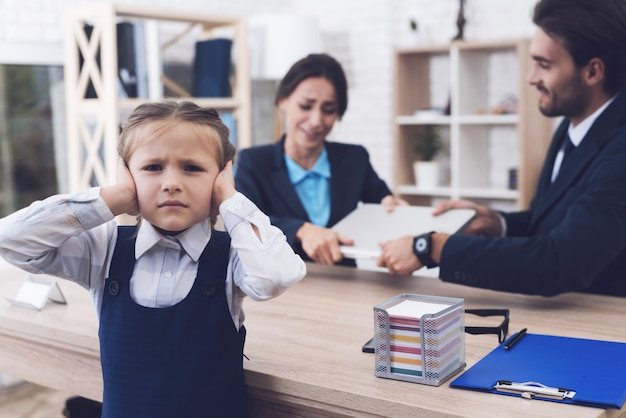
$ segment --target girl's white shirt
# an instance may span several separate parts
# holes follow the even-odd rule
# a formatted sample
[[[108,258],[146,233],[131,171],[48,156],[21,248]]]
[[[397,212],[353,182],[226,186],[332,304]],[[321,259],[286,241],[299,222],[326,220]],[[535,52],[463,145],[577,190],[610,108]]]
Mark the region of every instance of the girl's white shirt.
[[[34,203],[0,220],[0,255],[10,263],[31,273],[45,273],[74,281],[90,291],[99,315],[104,288],[117,238],[117,225],[113,215],[100,195],[100,188],[95,187],[73,194],[56,195]],[[242,306],[244,295],[258,301],[276,297],[305,276],[306,266],[300,257],[293,252],[281,230],[271,224],[268,217],[240,192],[223,202],[219,209],[225,228],[232,239],[226,281],[226,294],[233,323],[239,328],[245,320]],[[131,296],[138,305],[156,308],[171,306],[181,301],[189,292],[195,280],[199,258],[211,237],[211,230],[208,219],[173,237],[162,236],[151,224],[143,220],[138,230],[135,251],[136,262],[130,285]],[[257,226],[261,240],[257,236],[251,225]]]

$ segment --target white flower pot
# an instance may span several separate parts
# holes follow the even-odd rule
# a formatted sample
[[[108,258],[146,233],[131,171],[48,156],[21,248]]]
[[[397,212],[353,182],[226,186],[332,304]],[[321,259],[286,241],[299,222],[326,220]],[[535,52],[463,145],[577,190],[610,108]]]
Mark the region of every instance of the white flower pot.
[[[416,184],[420,189],[433,189],[439,186],[439,161],[417,161],[413,163],[413,165]]]

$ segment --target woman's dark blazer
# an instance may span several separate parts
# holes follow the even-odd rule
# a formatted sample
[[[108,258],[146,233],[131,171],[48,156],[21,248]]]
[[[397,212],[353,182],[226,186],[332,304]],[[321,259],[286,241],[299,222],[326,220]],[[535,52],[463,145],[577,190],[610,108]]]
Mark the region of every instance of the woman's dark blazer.
[[[236,158],[235,177],[235,188],[255,203],[259,209],[269,216],[272,223],[283,231],[294,250],[305,260],[310,261],[296,238],[296,233],[302,225],[310,220],[289,178],[284,158],[284,136],[276,144],[257,146],[239,151]],[[346,144],[326,141],[325,145],[330,165],[331,174],[330,183],[330,195],[331,213],[326,227],[331,227],[357,207],[358,202],[373,203],[380,203],[383,198],[391,193],[385,182],[378,177],[370,162],[368,153],[365,148],[359,145]]]

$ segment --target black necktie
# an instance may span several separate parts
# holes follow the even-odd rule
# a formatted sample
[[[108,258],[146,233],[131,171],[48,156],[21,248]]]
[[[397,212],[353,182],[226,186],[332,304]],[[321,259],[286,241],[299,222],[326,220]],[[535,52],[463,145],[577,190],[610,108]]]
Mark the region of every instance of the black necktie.
[[[576,147],[571,140],[568,134],[566,136],[562,144],[560,149],[563,153],[563,157],[560,164],[559,169],[554,179],[555,180],[563,169],[565,163],[568,156]]]
[[[576,147],[571,140],[571,138],[567,134],[566,137],[562,144],[561,149],[563,152],[563,162],[564,162],[566,158]],[[561,167],[563,164],[562,162]]]

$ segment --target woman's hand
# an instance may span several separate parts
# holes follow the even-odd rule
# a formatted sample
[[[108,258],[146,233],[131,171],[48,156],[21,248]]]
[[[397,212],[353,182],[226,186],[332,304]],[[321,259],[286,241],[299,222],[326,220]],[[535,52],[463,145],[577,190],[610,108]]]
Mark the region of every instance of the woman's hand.
[[[332,265],[342,260],[343,256],[340,250],[340,245],[353,245],[354,241],[350,238],[346,237],[331,229],[317,226],[307,222],[297,231],[296,236],[300,241],[304,250],[308,256],[316,262],[321,264]]]
[[[399,198],[392,195],[386,195],[381,201],[381,205],[382,205],[386,208],[387,212],[393,212],[396,206],[406,206],[410,205],[404,200]]]

